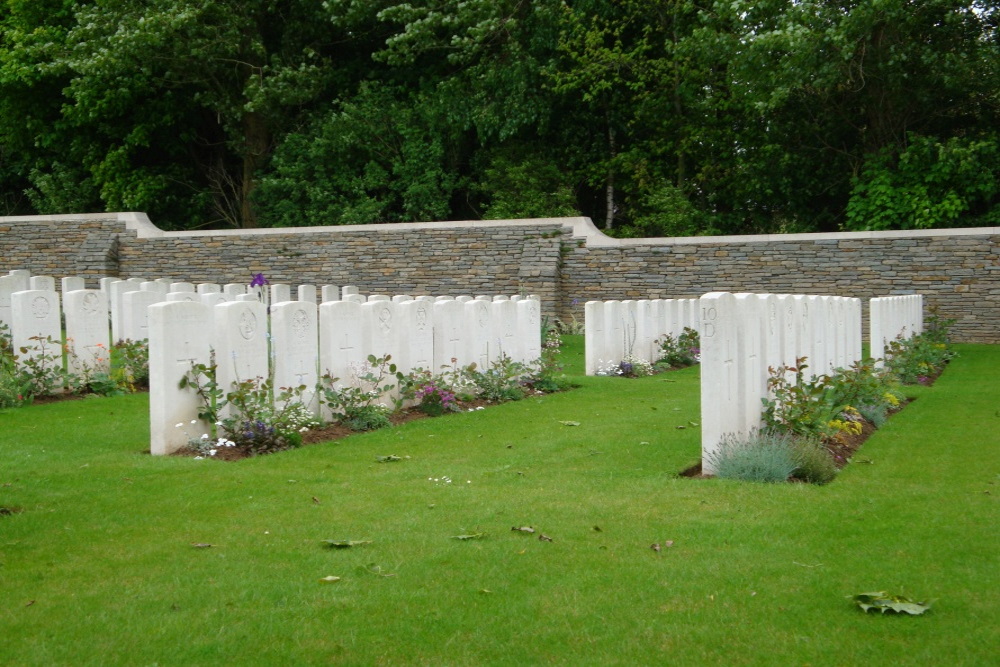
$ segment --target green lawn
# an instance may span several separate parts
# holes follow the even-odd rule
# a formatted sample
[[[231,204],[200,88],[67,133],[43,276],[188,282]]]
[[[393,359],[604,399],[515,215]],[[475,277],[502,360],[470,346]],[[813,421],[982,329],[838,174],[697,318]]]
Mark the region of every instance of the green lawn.
[[[678,478],[677,473],[699,457],[698,369],[640,379],[582,378],[578,389],[235,463],[149,456],[146,396],[83,400],[0,411],[0,506],[21,511],[0,517],[0,665],[164,664],[805,664],[998,664],[1000,636],[1000,539],[997,532],[1000,495],[1000,346],[960,345],[959,356],[933,387],[907,390],[916,400],[866,443],[859,454],[872,464],[852,464],[830,486],[768,485]],[[918,617],[864,615],[845,598],[855,593],[883,589],[935,601],[931,613]],[[571,336],[566,352],[568,372],[582,373],[582,341]],[[323,539],[371,540],[371,544],[338,551],[323,547]],[[510,530],[531,524],[552,542]],[[409,456],[399,463],[376,463],[376,455]],[[460,542],[452,536],[482,532],[486,538]],[[674,542],[657,554],[651,543]]]

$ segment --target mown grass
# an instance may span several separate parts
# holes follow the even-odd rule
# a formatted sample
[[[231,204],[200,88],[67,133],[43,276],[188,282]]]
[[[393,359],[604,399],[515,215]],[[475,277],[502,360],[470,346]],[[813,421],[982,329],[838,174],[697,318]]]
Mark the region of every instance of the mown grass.
[[[235,463],[149,456],[145,396],[73,401],[0,412],[0,506],[22,510],[0,518],[0,659],[1,664],[707,664],[995,664],[1000,624],[996,524],[1000,474],[997,384],[1000,346],[958,346],[960,354],[934,387],[911,390],[917,399],[865,444],[858,458],[829,486],[751,484],[677,477],[699,455],[697,368],[638,380],[580,377],[580,389]],[[854,593],[883,589],[936,600],[933,611],[922,617],[865,616],[845,599]],[[567,371],[582,373],[582,341],[574,336],[567,347]],[[372,540],[370,544],[340,551],[323,547],[323,539]],[[531,524],[553,542],[509,529]],[[376,455],[411,457],[397,463],[376,463]],[[460,542],[452,536],[480,532],[488,537]],[[649,545],[674,541],[657,553]]]

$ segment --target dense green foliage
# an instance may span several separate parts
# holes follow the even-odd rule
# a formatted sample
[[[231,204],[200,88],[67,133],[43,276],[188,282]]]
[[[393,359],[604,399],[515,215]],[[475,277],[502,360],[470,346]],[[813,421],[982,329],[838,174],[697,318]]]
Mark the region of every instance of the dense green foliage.
[[[373,0],[0,0],[0,214],[143,210],[164,228],[282,226],[545,216],[585,214],[616,236],[642,236],[996,225],[1000,215],[1000,42],[998,5],[974,0],[839,0],[821,3],[693,0],[429,0],[415,3]]]

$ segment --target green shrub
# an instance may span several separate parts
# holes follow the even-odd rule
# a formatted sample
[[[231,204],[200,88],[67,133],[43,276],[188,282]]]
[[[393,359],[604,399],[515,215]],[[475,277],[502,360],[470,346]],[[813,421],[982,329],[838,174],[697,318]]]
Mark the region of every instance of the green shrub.
[[[785,482],[796,469],[797,465],[794,443],[791,434],[765,429],[754,429],[748,435],[739,436],[728,434],[723,437],[717,449],[706,456],[718,478],[770,483]]]
[[[838,472],[832,456],[828,450],[819,441],[812,439],[797,439],[793,445],[793,453],[796,466],[794,477],[806,482],[821,485],[833,481]]]

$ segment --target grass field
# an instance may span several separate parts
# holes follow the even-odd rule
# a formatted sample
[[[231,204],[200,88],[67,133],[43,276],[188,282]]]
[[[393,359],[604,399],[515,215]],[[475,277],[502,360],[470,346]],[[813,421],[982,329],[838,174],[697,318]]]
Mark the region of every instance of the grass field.
[[[0,516],[0,665],[416,664],[686,664],[921,664],[1000,665],[1000,543],[997,504],[1000,500],[1000,346],[964,346],[936,385],[906,390],[917,399],[865,444],[854,462],[830,486],[764,485],[677,477],[699,454],[698,369],[634,380],[582,377],[575,391],[516,402],[234,463],[148,455],[147,399],[144,395],[71,401],[0,412],[0,505],[16,512]],[[933,610],[921,617],[864,615],[846,597],[874,589],[934,600]],[[582,373],[582,339],[571,336],[565,353],[569,373]],[[325,539],[371,541],[349,549],[329,549]],[[530,524],[553,541],[510,530]],[[394,463],[377,463],[377,455],[410,457]]]

